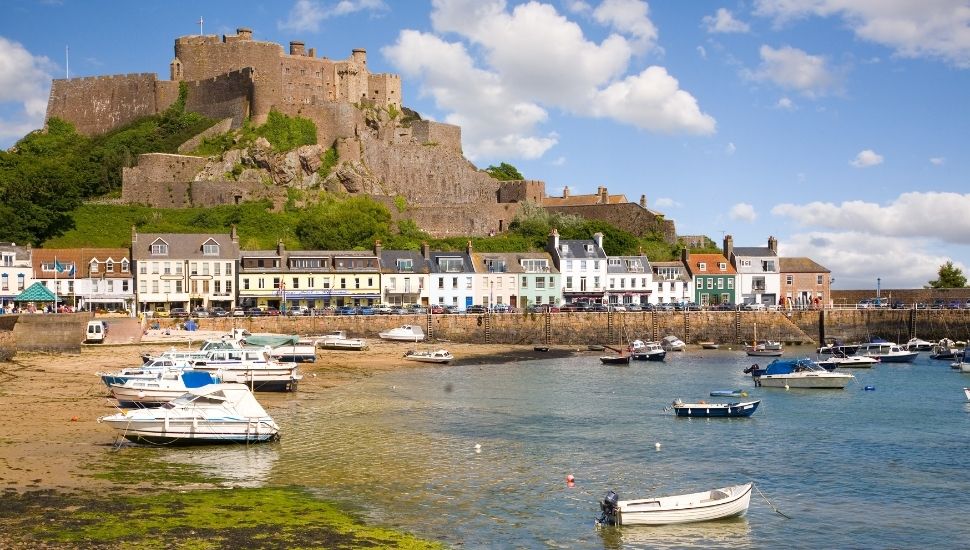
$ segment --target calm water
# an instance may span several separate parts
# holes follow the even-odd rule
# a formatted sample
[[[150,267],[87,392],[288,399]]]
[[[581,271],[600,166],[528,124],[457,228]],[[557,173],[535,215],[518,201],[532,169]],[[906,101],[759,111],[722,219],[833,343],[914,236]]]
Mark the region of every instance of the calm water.
[[[965,547],[970,539],[970,444],[970,409],[961,390],[970,380],[944,363],[920,357],[913,365],[886,365],[850,371],[858,378],[844,390],[789,390],[755,387],[741,370],[753,361],[739,352],[717,351],[669,355],[665,364],[643,363],[624,367],[600,365],[595,356],[490,365],[433,368],[381,375],[326,391],[302,390],[296,395],[260,395],[260,399],[282,427],[281,443],[248,448],[159,450],[163,459],[202,465],[221,476],[234,471],[238,484],[306,486],[324,498],[341,501],[370,519],[464,548],[590,548]],[[611,488],[625,498],[696,491],[753,480],[776,507],[793,519],[777,515],[755,491],[747,517],[714,523],[664,527],[594,529],[599,499]],[[662,410],[675,398],[710,400],[710,389],[746,388],[763,405],[750,419],[682,419]],[[566,488],[565,475],[574,474],[576,487]]]

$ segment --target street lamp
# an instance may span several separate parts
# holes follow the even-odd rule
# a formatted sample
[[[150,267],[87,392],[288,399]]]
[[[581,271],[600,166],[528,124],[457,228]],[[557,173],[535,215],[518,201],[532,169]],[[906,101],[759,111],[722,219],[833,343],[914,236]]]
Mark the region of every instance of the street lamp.
[[[489,284],[490,288],[489,303],[489,312],[490,310],[491,312],[494,301],[494,281],[490,281]]]
[[[880,292],[881,278],[877,277],[876,296],[877,300],[880,296]]]

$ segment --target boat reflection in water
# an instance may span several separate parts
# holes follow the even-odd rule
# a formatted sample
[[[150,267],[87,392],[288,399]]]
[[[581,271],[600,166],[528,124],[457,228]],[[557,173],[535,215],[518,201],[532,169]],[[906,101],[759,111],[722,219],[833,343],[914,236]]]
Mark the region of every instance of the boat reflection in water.
[[[255,488],[263,486],[269,482],[273,470],[279,459],[279,449],[273,445],[239,445],[228,447],[197,447],[173,449],[160,455],[159,460],[167,463],[199,469],[206,475],[223,480],[224,483],[237,487]]]
[[[614,549],[698,548],[751,548],[751,530],[748,520],[742,516],[722,520],[700,523],[676,524],[660,526],[642,526],[602,527],[597,530],[605,548]]]

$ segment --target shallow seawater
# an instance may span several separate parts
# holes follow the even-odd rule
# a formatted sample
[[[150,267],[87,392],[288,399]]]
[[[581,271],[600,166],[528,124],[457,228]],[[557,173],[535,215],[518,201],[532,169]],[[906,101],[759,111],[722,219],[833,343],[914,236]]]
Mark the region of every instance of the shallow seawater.
[[[960,547],[970,540],[970,524],[964,517],[970,506],[970,409],[961,390],[970,380],[944,363],[920,357],[915,364],[851,370],[858,378],[844,390],[790,390],[755,387],[741,370],[754,361],[738,351],[699,351],[668,355],[667,362],[603,367],[594,355],[503,364],[436,367],[383,374],[324,391],[281,395],[259,394],[259,398],[281,426],[283,437],[279,444],[231,449],[164,449],[162,459],[197,465],[241,485],[297,485],[359,511],[366,519],[464,548],[595,548]],[[664,527],[594,529],[599,501],[610,488],[627,498],[698,491],[752,480],[773,505],[792,519],[782,517],[755,491],[747,517],[718,522]],[[744,388],[763,404],[749,419],[683,419],[663,410],[674,398],[712,400],[710,390]],[[567,474],[575,475],[575,487],[566,487]]]

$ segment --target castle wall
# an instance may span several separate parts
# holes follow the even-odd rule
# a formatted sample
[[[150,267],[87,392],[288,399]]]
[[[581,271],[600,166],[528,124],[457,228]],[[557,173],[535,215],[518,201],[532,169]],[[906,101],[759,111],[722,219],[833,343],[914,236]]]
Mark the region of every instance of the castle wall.
[[[156,80],[155,85],[155,104],[156,112],[160,113],[177,101],[180,89],[179,82],[172,81]]]
[[[315,58],[289,55],[282,58],[281,65],[283,73],[283,86],[282,103],[308,104],[335,101],[337,96],[336,83],[335,63],[331,60],[324,58]]]
[[[199,147],[203,139],[228,132],[232,128],[233,118],[225,118],[209,128],[194,136],[179,146],[177,150],[180,154],[190,152]]]
[[[409,206],[405,212],[397,214],[392,204],[388,207],[395,215],[413,220],[423,230],[435,237],[468,236],[484,236],[506,230],[520,208],[520,204],[515,203],[493,204],[452,204],[433,206]]]
[[[545,195],[545,186],[544,182],[535,180],[519,180],[517,181],[503,181],[499,183],[498,202],[502,203],[517,202],[532,202],[540,205]]]
[[[358,125],[363,123],[362,113],[352,105],[344,103],[325,103],[308,105],[292,104],[281,104],[274,107],[277,111],[292,117],[302,117],[313,121],[316,126],[317,134],[317,143],[328,149],[337,139],[354,137],[357,132]]]
[[[626,203],[622,204],[607,204],[597,205],[545,207],[548,211],[572,215],[578,215],[590,219],[600,220],[638,236],[643,236],[655,232],[662,236],[664,241],[672,244],[676,243],[676,230],[674,222],[657,215],[633,203]]]
[[[416,142],[423,145],[428,144],[434,144],[440,147],[445,147],[460,153],[462,151],[461,146],[461,130],[460,126],[425,120],[420,120],[412,122],[412,134]]]
[[[497,203],[499,182],[486,173],[479,170],[456,150],[438,145],[403,144],[394,146],[372,139],[366,133],[361,136],[363,144],[363,162],[377,181],[381,182],[382,194],[404,196],[409,204],[419,206],[430,205],[477,203],[484,206]]]
[[[130,123],[140,118],[153,115],[158,112],[156,101],[156,75],[152,73],[130,74],[66,79],[54,79],[52,83],[46,118],[56,117],[72,123],[80,134],[87,135],[96,135]]]
[[[156,153],[139,155],[136,167],[123,168],[122,179],[122,203],[146,204],[163,208],[183,207],[189,205],[191,184],[196,174],[205,166],[207,159],[201,157]]]
[[[202,80],[187,82],[188,92],[186,102],[186,110],[198,113],[213,119],[220,119],[231,118],[231,128],[240,128],[248,116],[253,95],[254,81],[253,68],[247,68]]]
[[[187,81],[206,80],[249,67],[253,67],[252,117],[257,124],[264,123],[273,105],[278,102],[282,96],[282,90],[280,65],[283,48],[277,43],[241,39],[227,40],[223,43],[215,36],[184,36],[175,40],[175,56],[182,66],[183,78]]]
[[[401,106],[401,80],[399,75],[384,73],[379,74],[372,74],[368,76],[368,98],[376,104],[386,106],[393,105],[400,110]]]
[[[285,193],[283,189],[266,185],[260,182],[226,181],[195,181],[191,185],[188,195],[192,206],[211,206],[237,203],[237,196],[242,201],[259,200],[265,198],[274,199]]]

